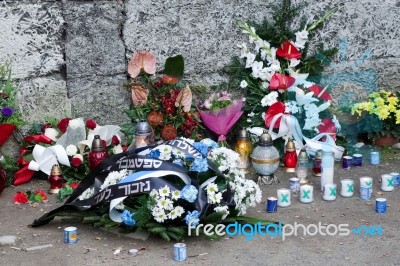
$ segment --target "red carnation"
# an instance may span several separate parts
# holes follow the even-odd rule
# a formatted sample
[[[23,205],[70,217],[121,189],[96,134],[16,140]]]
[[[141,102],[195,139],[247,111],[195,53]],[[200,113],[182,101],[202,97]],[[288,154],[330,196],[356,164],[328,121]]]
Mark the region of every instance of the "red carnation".
[[[126,145],[122,145],[122,148],[123,152],[126,152],[128,148]]]
[[[71,163],[72,166],[77,168],[78,167],[82,164],[82,162],[80,158],[74,157],[76,158],[72,158]]]
[[[14,195],[13,199],[15,204],[24,204],[28,202],[28,195],[24,192],[18,192]]]
[[[63,133],[65,133],[69,124],[69,121],[73,119],[70,118],[65,118],[61,120],[60,121],[57,125],[58,129]]]
[[[113,145],[117,145],[120,144],[120,140],[119,136],[115,135],[112,137],[112,143]]]
[[[86,123],[86,127],[93,130],[94,129],[95,129],[97,125],[95,121],[90,119],[91,120],[87,120]]]
[[[79,183],[77,182],[73,182],[68,185],[73,189],[76,189],[79,185]]]
[[[164,140],[172,140],[176,138],[177,136],[177,132],[176,128],[172,125],[166,125],[162,128],[161,135]]]
[[[37,198],[40,200],[38,201],[43,201],[47,200],[47,196],[45,192],[46,191],[40,190],[36,190],[35,193],[35,199]]]

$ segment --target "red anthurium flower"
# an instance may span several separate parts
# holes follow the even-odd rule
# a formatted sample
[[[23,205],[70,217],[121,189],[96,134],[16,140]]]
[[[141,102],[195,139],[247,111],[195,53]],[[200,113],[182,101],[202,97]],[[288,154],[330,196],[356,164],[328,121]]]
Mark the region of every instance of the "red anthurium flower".
[[[336,140],[336,135],[337,129],[333,121],[329,118],[325,118],[323,119],[322,119],[321,123],[317,128],[320,134],[321,133],[330,133],[334,140]]]
[[[283,58],[290,59],[299,59],[301,58],[301,54],[294,44],[286,40],[285,39],[282,44],[277,48],[276,54],[281,57]]]
[[[28,202],[28,195],[24,192],[18,192],[14,195],[13,200],[15,204],[24,204]]]
[[[267,128],[270,128],[271,122],[275,115],[282,113],[284,113],[286,108],[284,104],[280,101],[278,101],[270,106],[266,112],[265,120],[265,124]],[[281,116],[280,118],[278,118],[274,126],[274,128],[279,128],[281,120]]]
[[[290,87],[295,83],[295,78],[281,74],[277,73],[275,73],[270,80],[269,89],[274,90],[285,90]]]
[[[329,92],[320,86],[316,84],[309,87],[309,90],[313,92],[314,94],[314,96],[326,101],[332,100],[332,98]]]

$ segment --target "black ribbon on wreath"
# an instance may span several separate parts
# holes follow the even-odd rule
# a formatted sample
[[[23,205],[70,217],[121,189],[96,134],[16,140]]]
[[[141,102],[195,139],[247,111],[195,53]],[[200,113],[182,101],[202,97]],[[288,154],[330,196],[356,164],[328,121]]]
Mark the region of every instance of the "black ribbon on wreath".
[[[170,189],[177,190],[182,190],[177,185],[169,181],[170,178],[175,176],[181,178],[187,174],[191,185],[195,186],[198,190],[198,195],[193,205],[194,209],[198,210],[201,218],[205,214],[209,205],[207,199],[207,194],[201,187],[196,178],[190,177],[188,169],[173,163],[137,154],[146,150],[150,150],[158,146],[153,146],[126,152],[104,159],[101,164],[91,171],[81,182],[70,197],[66,201],[64,205],[55,209],[35,220],[30,226],[37,227],[49,223],[58,213],[66,211],[85,211],[101,204],[118,198],[132,196],[138,196],[146,193],[150,193],[153,189],[159,189],[167,185]],[[110,172],[123,170],[124,169],[138,171],[168,171],[167,175],[162,177],[154,176],[149,176],[143,179],[112,185],[102,190],[99,189]],[[204,157],[200,152],[187,142],[181,139],[176,139],[163,144],[168,145],[180,150],[187,156],[194,158],[199,156]],[[227,189],[223,194],[222,203],[229,206],[235,205],[231,189],[228,181]],[[94,195],[87,199],[80,200],[79,196],[90,187],[94,187]],[[208,160],[208,167],[218,176],[224,177],[223,173],[219,171],[217,166]]]

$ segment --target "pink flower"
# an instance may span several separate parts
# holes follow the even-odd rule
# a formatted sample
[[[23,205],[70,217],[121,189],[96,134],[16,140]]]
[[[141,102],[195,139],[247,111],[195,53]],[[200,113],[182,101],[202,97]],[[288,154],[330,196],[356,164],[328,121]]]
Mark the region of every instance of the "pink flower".
[[[131,87],[132,97],[132,102],[134,106],[143,105],[147,103],[148,96],[149,94],[149,90],[144,88],[140,86],[135,85]]]
[[[146,51],[136,51],[130,60],[128,64],[128,74],[133,78],[138,77],[142,69],[148,74],[154,74],[156,71],[156,59],[155,55],[150,52]]]

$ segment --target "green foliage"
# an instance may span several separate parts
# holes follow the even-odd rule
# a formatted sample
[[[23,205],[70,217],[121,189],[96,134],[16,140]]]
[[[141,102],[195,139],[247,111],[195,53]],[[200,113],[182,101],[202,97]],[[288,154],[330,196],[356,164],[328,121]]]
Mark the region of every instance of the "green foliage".
[[[69,196],[73,193],[74,189],[73,189],[69,186],[63,186],[60,190],[58,194],[57,193],[57,198],[59,202],[62,202],[65,198]]]
[[[9,116],[4,116],[0,114],[0,124],[4,123],[9,124],[13,124],[20,127],[26,123],[22,119],[16,103],[15,101],[16,91],[12,81],[11,74],[12,73],[11,66],[11,62],[7,61],[6,63],[0,65],[0,109],[5,107],[12,108],[14,111],[12,115],[8,117]]]
[[[167,58],[165,64],[164,70],[164,74],[165,74],[171,77],[176,77],[180,78],[183,76],[184,70],[184,59],[182,55],[178,55],[176,56]]]
[[[13,182],[14,174],[19,168],[16,161],[12,158],[10,156],[4,155],[2,160],[0,160],[0,168],[3,168],[7,174],[7,178],[6,186],[9,186]]]

